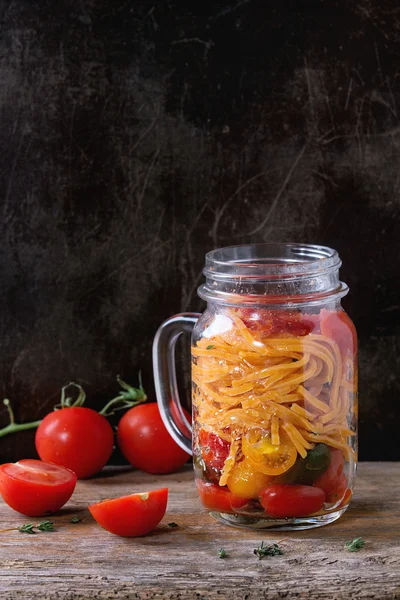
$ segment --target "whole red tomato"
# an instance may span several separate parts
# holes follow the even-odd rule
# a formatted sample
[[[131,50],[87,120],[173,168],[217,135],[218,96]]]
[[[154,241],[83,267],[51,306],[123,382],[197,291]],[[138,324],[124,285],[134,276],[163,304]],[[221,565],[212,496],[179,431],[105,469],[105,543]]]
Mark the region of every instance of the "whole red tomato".
[[[81,407],[70,407],[52,412],[45,417],[37,429],[35,441],[37,452],[42,460],[64,466],[75,472],[79,479],[90,477],[100,471],[106,464],[112,452],[114,441],[114,436],[112,428],[106,418],[92,409]]]
[[[157,403],[150,403],[137,406],[127,411],[118,424],[117,438],[118,444],[125,458],[134,466],[145,472],[155,474],[162,474],[171,473],[179,469],[188,460],[189,456],[172,438],[163,423]],[[184,410],[185,417],[190,421],[190,415]]]

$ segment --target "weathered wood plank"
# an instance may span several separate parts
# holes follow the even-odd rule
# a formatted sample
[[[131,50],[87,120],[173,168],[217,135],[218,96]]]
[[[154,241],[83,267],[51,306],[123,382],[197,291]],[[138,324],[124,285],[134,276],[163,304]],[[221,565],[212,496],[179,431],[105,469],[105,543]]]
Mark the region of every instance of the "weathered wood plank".
[[[190,468],[172,476],[155,477],[135,471],[107,472],[103,477],[79,482],[75,494],[62,513],[54,518],[58,531],[30,536],[14,531],[3,532],[0,550],[0,596],[7,598],[45,599],[134,598],[206,598],[254,599],[299,598],[314,600],[370,599],[383,600],[400,599],[400,463],[365,463],[360,465],[355,496],[350,509],[337,523],[315,530],[279,533],[263,533],[236,529],[217,523],[201,510],[192,481],[193,477]],[[109,534],[94,523],[86,508],[88,503],[110,497],[167,485],[170,490],[169,510],[162,524],[151,535],[138,539],[123,539]],[[270,543],[284,539],[285,555],[258,560],[252,551],[263,540]],[[0,507],[1,528],[18,526],[31,520],[18,515],[1,502]],[[367,544],[359,553],[349,553],[343,549],[345,541],[358,536],[365,537]],[[83,515],[83,522],[73,525],[68,522],[73,514]],[[218,557],[218,551],[223,546],[229,555],[224,561]],[[172,529],[166,525],[173,520],[180,526]]]

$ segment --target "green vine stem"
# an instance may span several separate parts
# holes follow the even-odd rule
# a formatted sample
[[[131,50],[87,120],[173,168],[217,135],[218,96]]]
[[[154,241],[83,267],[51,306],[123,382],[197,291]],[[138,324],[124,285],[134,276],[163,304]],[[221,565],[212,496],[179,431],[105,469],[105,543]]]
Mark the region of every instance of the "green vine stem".
[[[134,388],[121,379],[119,375],[117,377],[117,381],[122,389],[118,396],[109,401],[99,413],[104,416],[112,416],[116,411],[134,407],[135,406],[146,401],[147,397],[142,385],[141,375],[139,373],[139,388]]]
[[[36,429],[42,421],[40,420],[32,422],[19,424],[15,422],[15,416],[9,400],[4,398],[3,403],[7,409],[9,417],[9,424],[0,430],[0,438],[12,433],[18,433],[16,432],[32,429]]]
[[[118,396],[109,401],[99,413],[106,417],[113,415],[117,411],[133,407],[147,400],[147,396],[143,388],[140,373],[139,376],[139,388],[134,388],[121,379],[118,374],[117,381],[122,389]],[[80,407],[85,404],[86,394],[82,386],[73,382],[71,382],[62,388],[60,403],[54,406],[54,410],[61,410],[65,408]],[[25,423],[16,423],[15,416],[10,402],[7,398],[2,401],[7,409],[9,417],[9,424],[0,429],[0,438],[10,434],[28,430],[35,429],[39,426],[42,420]],[[76,399],[67,394],[68,388],[73,388],[79,392]]]
[[[68,385],[64,386],[61,390],[61,402],[54,406],[54,410],[59,410],[64,408],[75,407],[80,407],[84,405],[86,398],[86,394],[82,386],[71,381]],[[78,394],[77,398],[73,401],[74,400],[70,396],[66,396],[66,390],[72,387],[78,389]]]

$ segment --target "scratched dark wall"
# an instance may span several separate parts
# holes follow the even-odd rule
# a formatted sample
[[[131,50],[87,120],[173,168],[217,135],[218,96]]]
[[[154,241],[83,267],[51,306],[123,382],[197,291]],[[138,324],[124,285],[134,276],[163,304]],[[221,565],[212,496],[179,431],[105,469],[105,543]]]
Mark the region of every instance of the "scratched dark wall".
[[[89,405],[99,406],[116,391],[115,377],[118,372],[134,383],[141,368],[145,385],[151,394],[151,342],[159,322],[175,312],[202,308],[196,296],[205,252],[217,246],[254,241],[301,241],[335,246],[343,258],[342,278],[352,287],[345,304],[360,332],[360,442],[362,459],[399,459],[399,371],[400,175],[400,9],[394,1],[366,0],[359,2],[243,1],[211,3],[133,0],[47,1],[0,1],[0,182],[1,198],[0,393],[13,401],[19,421],[43,417],[58,398],[60,386],[71,380],[82,382],[90,396]],[[21,458],[34,452],[32,431],[0,440],[1,460]]]

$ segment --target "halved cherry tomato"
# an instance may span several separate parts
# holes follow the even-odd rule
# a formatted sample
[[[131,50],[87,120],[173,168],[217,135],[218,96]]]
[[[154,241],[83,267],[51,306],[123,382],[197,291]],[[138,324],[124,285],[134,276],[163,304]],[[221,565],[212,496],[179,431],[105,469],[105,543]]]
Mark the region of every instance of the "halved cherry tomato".
[[[224,465],[225,461],[229,454],[230,448],[230,443],[224,440],[214,433],[201,429],[199,433],[199,443],[202,457],[208,467],[221,471]]]
[[[321,489],[312,486],[300,485],[273,484],[267,487],[261,496],[261,503],[266,512],[269,516],[281,518],[290,517],[298,517],[310,515],[319,511],[323,506],[325,499],[325,492]]]
[[[228,489],[235,495],[241,498],[253,499],[252,498],[257,499],[260,493],[271,481],[272,477],[256,471],[251,463],[246,459],[234,465],[227,482]]]
[[[144,493],[138,493],[113,499],[107,499],[97,503],[88,506],[89,510],[96,521],[105,529],[113,534],[125,537],[135,537],[144,535],[148,533],[156,527],[163,517],[166,511],[168,496],[168,488],[163,488]]]
[[[86,407],[70,407],[52,412],[43,419],[36,432],[35,443],[37,452],[42,460],[58,464],[74,471],[79,479],[90,477],[98,472],[104,467],[111,455],[114,443],[114,436],[112,428],[106,418],[94,410]]]
[[[228,489],[215,484],[196,479],[196,483],[200,499],[205,508],[226,513],[230,513],[241,508],[247,504],[247,500],[236,496]]]
[[[347,487],[347,480],[343,471],[344,469],[344,457],[342,453],[339,449],[331,448],[331,461],[329,467],[321,476],[317,478],[314,484],[317,488],[323,489],[326,495],[326,502],[331,503],[337,502],[343,495]]]
[[[28,516],[41,516],[58,511],[70,498],[76,485],[77,477],[75,473],[65,467],[33,459],[26,459],[13,463],[7,463],[0,466],[0,492],[5,502],[16,511]]]
[[[287,471],[295,463],[297,455],[297,451],[290,439],[285,433],[280,433],[280,442],[279,447],[271,443],[269,435],[265,432],[251,430],[242,438],[242,449],[243,453],[250,463],[253,463],[255,470],[266,475],[279,475]]]
[[[321,309],[321,332],[324,336],[328,337],[336,342],[342,355],[347,355],[354,356],[357,352],[357,333],[354,324],[348,316],[343,310],[338,312],[328,311],[325,309]]]

